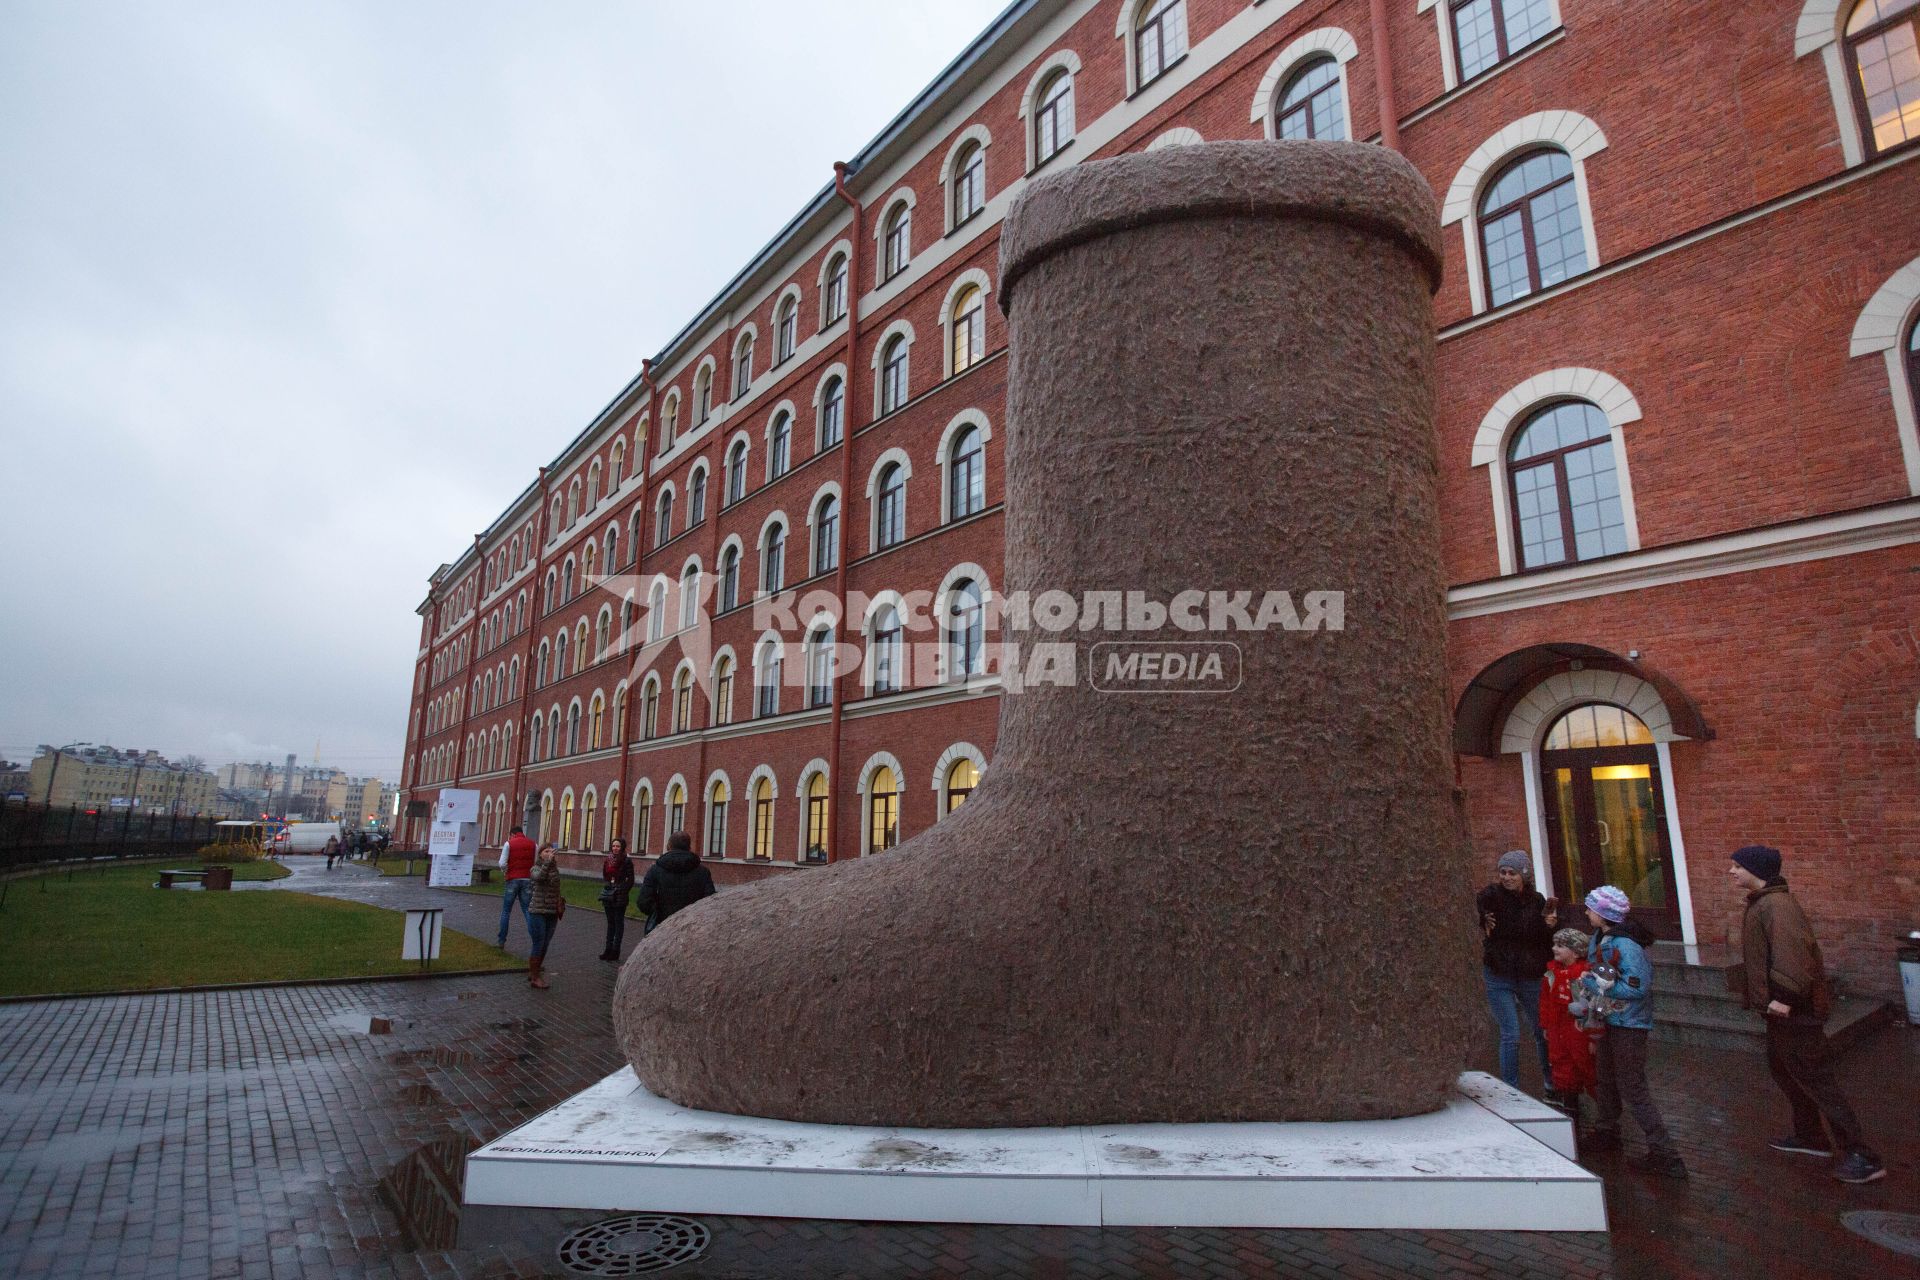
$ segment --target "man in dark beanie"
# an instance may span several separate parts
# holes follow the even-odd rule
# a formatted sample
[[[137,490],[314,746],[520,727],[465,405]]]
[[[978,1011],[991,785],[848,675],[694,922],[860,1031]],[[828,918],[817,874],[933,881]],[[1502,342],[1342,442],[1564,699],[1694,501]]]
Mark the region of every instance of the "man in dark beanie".
[[[1748,895],[1743,921],[1743,1004],[1762,1013],[1766,1024],[1769,1070],[1791,1105],[1794,1132],[1769,1143],[1776,1151],[1831,1158],[1836,1146],[1842,1154],[1832,1176],[1846,1183],[1866,1183],[1885,1176],[1883,1161],[1866,1145],[1857,1118],[1837,1085],[1824,1028],[1831,1000],[1820,949],[1803,911],[1788,890],[1778,849],[1752,844],[1734,852],[1729,874]],[[1821,1124],[1823,1116],[1832,1136],[1831,1146]]]

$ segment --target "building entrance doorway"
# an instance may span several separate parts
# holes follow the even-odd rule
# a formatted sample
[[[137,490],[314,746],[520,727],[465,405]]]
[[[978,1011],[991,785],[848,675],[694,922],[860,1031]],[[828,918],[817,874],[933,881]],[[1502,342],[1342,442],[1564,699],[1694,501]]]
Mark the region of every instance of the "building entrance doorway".
[[[1602,884],[1615,884],[1627,893],[1635,914],[1661,939],[1681,937],[1679,904],[1668,834],[1660,760],[1647,726],[1634,714],[1612,704],[1592,703],[1570,709],[1550,729],[1540,751],[1541,778],[1553,882],[1551,894],[1575,908],[1562,916],[1562,923],[1585,928],[1579,906],[1586,893]]]

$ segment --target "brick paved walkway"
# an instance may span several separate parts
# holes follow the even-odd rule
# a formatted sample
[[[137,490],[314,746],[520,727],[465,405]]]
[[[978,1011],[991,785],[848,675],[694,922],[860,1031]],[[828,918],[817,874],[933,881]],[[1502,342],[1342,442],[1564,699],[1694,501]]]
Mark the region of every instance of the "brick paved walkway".
[[[601,920],[581,911],[562,924],[552,955],[553,990],[536,994],[514,976],[43,1002],[0,1007],[0,1276],[561,1276],[550,1232],[530,1229],[522,1240],[489,1250],[422,1249],[378,1189],[381,1178],[429,1143],[486,1141],[616,1068],[607,1009],[615,967],[596,962]],[[670,1274],[689,1277],[1025,1276],[1029,1277],[1240,1276],[1812,1276],[1882,1280],[1920,1267],[1844,1231],[1838,1215],[1854,1207],[1920,1212],[1920,1031],[1885,1029],[1847,1059],[1841,1075],[1890,1162],[1890,1178],[1863,1189],[1832,1184],[1820,1162],[1772,1155],[1763,1143],[1785,1124],[1759,1057],[1659,1049],[1653,1085],[1695,1175],[1687,1185],[1647,1179],[1604,1159],[1613,1234],[1126,1230],[915,1226],[707,1218],[714,1242],[707,1256]],[[491,940],[498,902],[296,858],[286,887],[397,907],[425,899],[448,908],[448,926]],[[392,1018],[392,1035],[365,1035],[367,1014]],[[524,954],[525,930],[516,922],[511,948]]]

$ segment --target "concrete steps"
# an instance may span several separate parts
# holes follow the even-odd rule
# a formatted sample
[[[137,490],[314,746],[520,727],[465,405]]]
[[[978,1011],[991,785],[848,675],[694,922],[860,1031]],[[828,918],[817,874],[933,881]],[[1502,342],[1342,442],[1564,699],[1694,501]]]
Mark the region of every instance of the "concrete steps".
[[[1742,1009],[1739,997],[1728,988],[1728,973],[1740,963],[1738,955],[1726,948],[1701,947],[1688,950],[1675,943],[1660,943],[1651,948],[1655,994],[1655,1040],[1663,1043],[1764,1054],[1765,1032],[1760,1016]],[[1837,998],[1826,1029],[1837,1055],[1892,1019],[1892,1008],[1878,1001],[1844,996]]]

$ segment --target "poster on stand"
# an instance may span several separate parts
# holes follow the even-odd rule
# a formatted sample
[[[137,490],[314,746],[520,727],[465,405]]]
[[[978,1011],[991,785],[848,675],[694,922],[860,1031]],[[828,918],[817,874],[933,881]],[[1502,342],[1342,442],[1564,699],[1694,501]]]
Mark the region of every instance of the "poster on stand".
[[[430,829],[428,887],[463,887],[472,884],[474,865],[479,846],[477,823],[461,822],[448,824],[437,823]]]

